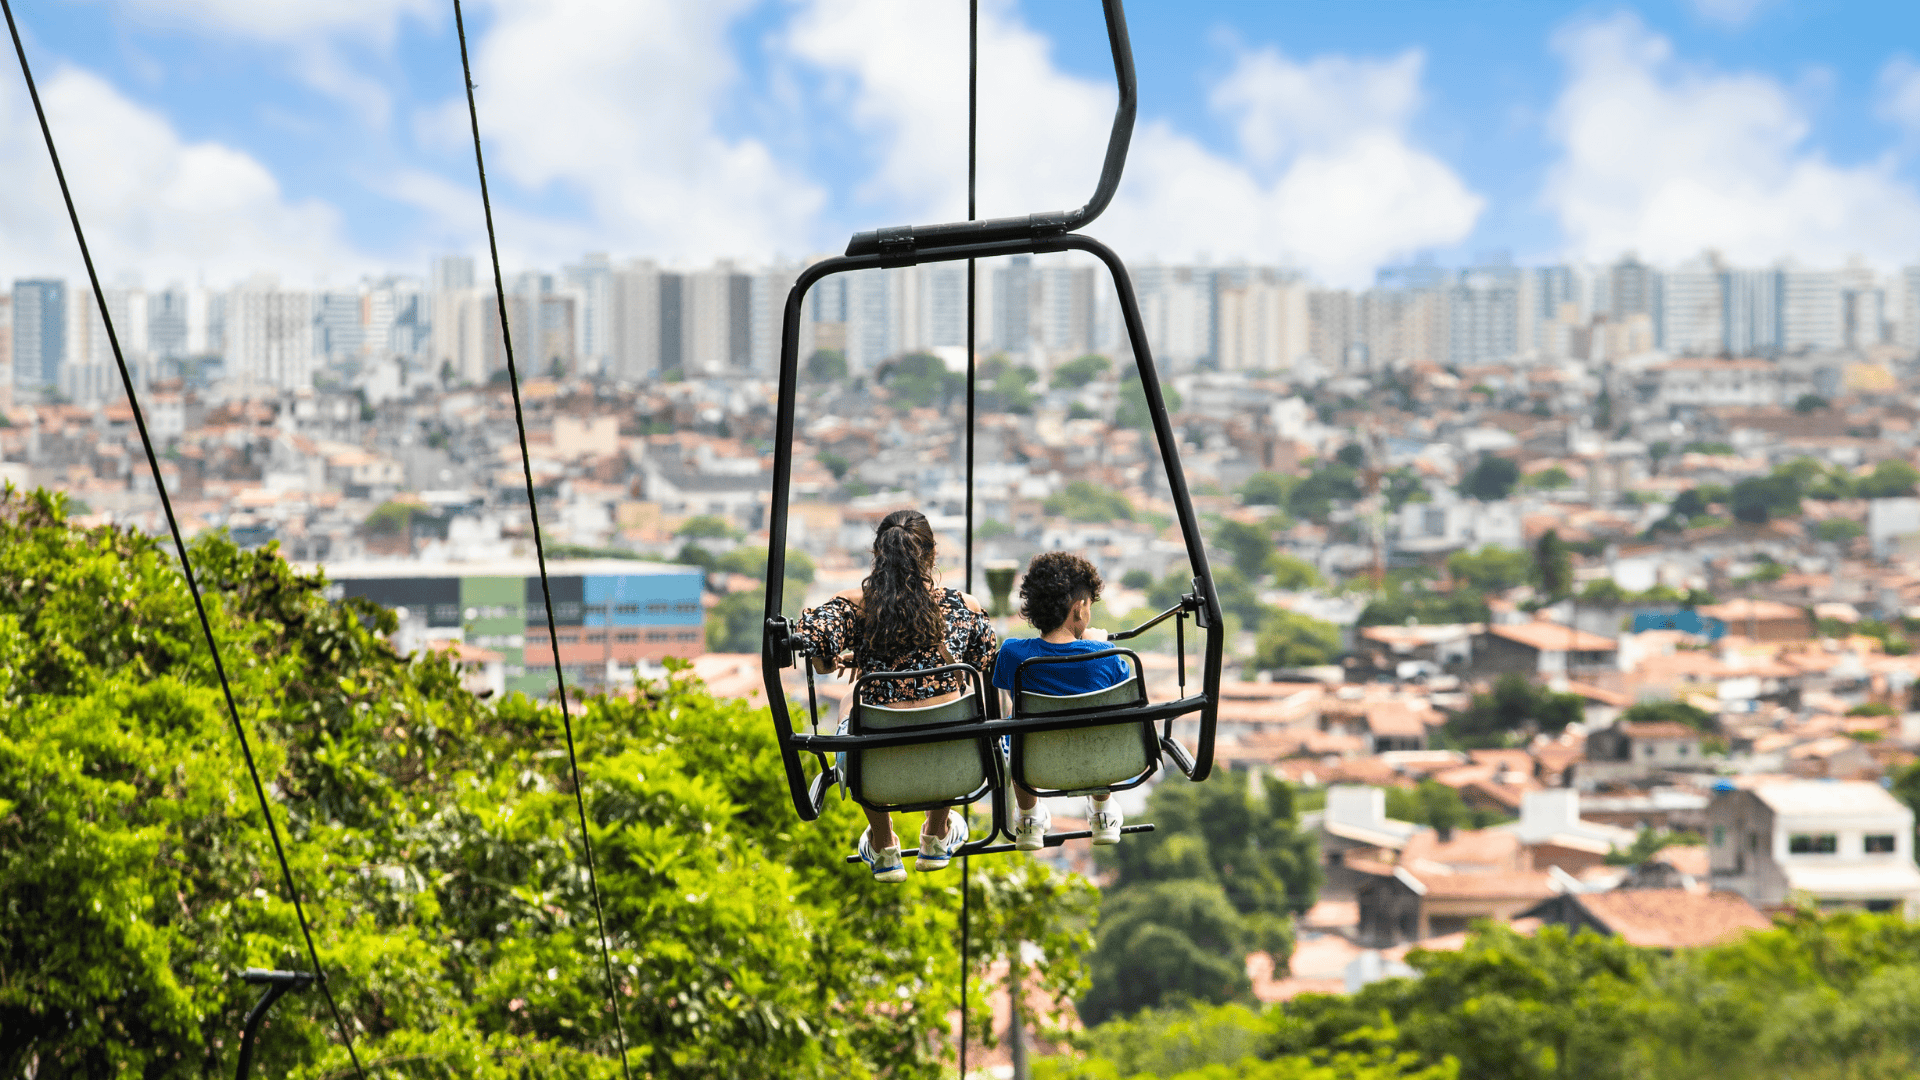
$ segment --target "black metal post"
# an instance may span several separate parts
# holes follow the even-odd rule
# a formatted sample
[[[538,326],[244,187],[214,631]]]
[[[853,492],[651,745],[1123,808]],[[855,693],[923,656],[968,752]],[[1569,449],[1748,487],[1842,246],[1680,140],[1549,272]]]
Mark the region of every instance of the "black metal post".
[[[265,985],[268,989],[248,1014],[244,1022],[235,1080],[247,1080],[252,1062],[253,1044],[258,1028],[273,1004],[281,997],[292,990],[305,988],[315,982],[316,976],[311,972],[247,968],[239,975],[241,981],[255,985]]]

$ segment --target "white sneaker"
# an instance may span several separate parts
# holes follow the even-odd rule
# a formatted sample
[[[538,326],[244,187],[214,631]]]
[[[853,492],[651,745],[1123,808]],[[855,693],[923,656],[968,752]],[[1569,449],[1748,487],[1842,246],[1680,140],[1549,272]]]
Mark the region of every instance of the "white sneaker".
[[[904,882],[908,876],[898,844],[882,849],[876,853],[870,845],[870,829],[862,832],[857,848],[860,858],[870,866],[874,880],[889,883]]]
[[[1044,840],[1051,824],[1050,813],[1044,803],[1037,803],[1032,811],[1021,810],[1016,822],[1014,846],[1016,850],[1027,851],[1041,850],[1045,846]]]
[[[931,872],[943,869],[949,864],[954,854],[969,838],[969,831],[965,819],[957,813],[950,813],[948,819],[948,831],[945,837],[935,837],[922,831],[916,870],[923,872]]]
[[[1090,815],[1091,843],[1095,845],[1107,846],[1119,843],[1124,819],[1120,810],[1111,799],[1103,801],[1092,800],[1092,811]]]

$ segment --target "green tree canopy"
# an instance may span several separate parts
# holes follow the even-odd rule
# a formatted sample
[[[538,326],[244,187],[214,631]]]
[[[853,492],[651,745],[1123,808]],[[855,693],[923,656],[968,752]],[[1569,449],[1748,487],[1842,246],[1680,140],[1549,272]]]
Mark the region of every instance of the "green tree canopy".
[[[1085,354],[1055,368],[1049,381],[1055,389],[1077,389],[1104,375],[1112,369],[1113,363],[1108,357],[1098,354]]]
[[[1256,671],[1311,667],[1332,662],[1340,653],[1340,629],[1331,623],[1302,614],[1273,607],[1259,625],[1259,632],[1250,664]]]
[[[1133,520],[1133,508],[1124,495],[1111,489],[1087,480],[1073,480],[1063,490],[1045,500],[1043,506],[1047,514],[1065,516],[1070,520],[1091,523]]]
[[[1292,950],[1290,915],[1311,907],[1319,881],[1317,846],[1311,833],[1299,830],[1290,787],[1271,781],[1260,796],[1251,795],[1243,774],[1219,771],[1204,785],[1160,784],[1150,797],[1147,817],[1157,825],[1153,833],[1130,836],[1118,847],[1098,849],[1097,858],[1115,872],[1102,904],[1102,923],[1091,962],[1092,988],[1079,1002],[1081,1017],[1091,1023],[1182,998],[1223,1003],[1245,992],[1244,955],[1251,949],[1267,949],[1279,964]]]
[[[1519,479],[1519,466],[1510,459],[1485,454],[1464,479],[1462,489],[1464,494],[1486,502],[1498,501],[1506,498],[1510,495]]]
[[[1447,568],[1454,577],[1479,590],[1496,592],[1503,591],[1526,583],[1530,578],[1531,562],[1526,553],[1489,544],[1474,552],[1464,550],[1454,553],[1447,558]]]
[[[692,540],[707,539],[732,539],[738,536],[738,532],[726,518],[716,515],[697,515],[688,518],[676,528],[674,535],[679,538]]]
[[[832,383],[845,380],[848,374],[848,365],[843,350],[822,349],[814,351],[809,357],[805,366],[806,376],[811,381],[819,383]]]
[[[1239,490],[1243,503],[1250,506],[1257,505],[1283,506],[1288,503],[1290,493],[1298,482],[1298,478],[1286,474],[1265,471],[1255,473],[1244,482]]]
[[[1117,427],[1133,428],[1148,432],[1152,432],[1152,422],[1145,395],[1145,391],[1137,370],[1130,369],[1123,374],[1119,386],[1119,401],[1114,422]],[[1178,413],[1184,404],[1178,389],[1163,381],[1160,386],[1165,405],[1169,414]]]
[[[1583,719],[1584,701],[1578,695],[1551,691],[1514,672],[1498,676],[1490,693],[1475,695],[1470,706],[1447,723],[1445,730],[1449,739],[1462,745],[1474,747],[1500,746],[1519,733],[1530,730],[1554,734],[1563,730],[1568,723]]]
[[[1757,524],[1764,524],[1771,520],[1795,517],[1801,513],[1800,489],[1791,477],[1776,474],[1765,477],[1754,477],[1742,480],[1733,486],[1730,497],[1733,515],[1737,520]]]
[[[1548,529],[1535,545],[1532,563],[1532,580],[1542,594],[1551,599],[1557,599],[1570,594],[1573,585],[1571,551],[1555,529]]]
[[[298,575],[271,550],[246,552],[214,533],[191,545],[212,622],[312,920],[322,963],[371,1073],[485,1078],[619,1075],[556,708],[524,698],[479,702],[446,653],[398,657],[387,644],[394,616],[361,600],[326,601],[323,579]],[[242,967],[308,967],[185,586],[167,550],[137,533],[69,528],[57,495],[0,495],[0,896],[0,965],[0,1076],[131,1076],[167,1080],[231,1075],[240,1019],[257,994],[232,976]],[[659,1077],[937,1077],[959,969],[952,876],[879,889],[842,858],[862,825],[853,804],[830,799],[820,824],[795,822],[765,712],[715,699],[683,673],[623,697],[576,699],[574,721],[615,969],[636,1071]],[[1037,984],[1053,994],[1078,990],[1088,891],[1024,860],[994,861],[980,903],[1028,904],[974,924],[981,956],[1007,956],[996,926],[1047,942]],[[346,1058],[318,993],[284,998],[260,1040],[256,1076],[345,1076]]]

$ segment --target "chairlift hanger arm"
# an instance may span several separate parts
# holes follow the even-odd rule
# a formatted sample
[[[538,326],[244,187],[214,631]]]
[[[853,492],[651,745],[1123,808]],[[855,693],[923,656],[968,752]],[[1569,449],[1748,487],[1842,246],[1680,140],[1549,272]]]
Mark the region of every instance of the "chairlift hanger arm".
[[[1196,610],[1200,602],[1196,596],[1190,594],[1182,597],[1181,602],[1157,614],[1141,624],[1127,630],[1108,633],[1107,641],[1121,641],[1137,637],[1168,619],[1181,613]]]
[[[917,251],[973,244],[1042,239],[1082,229],[1102,214],[1114,196],[1124,169],[1137,110],[1137,82],[1122,0],[1102,0],[1118,88],[1118,100],[1102,169],[1094,194],[1085,206],[1072,212],[1054,211],[1020,216],[916,226],[898,226],[857,233],[851,239],[845,252],[847,256],[908,254]]]

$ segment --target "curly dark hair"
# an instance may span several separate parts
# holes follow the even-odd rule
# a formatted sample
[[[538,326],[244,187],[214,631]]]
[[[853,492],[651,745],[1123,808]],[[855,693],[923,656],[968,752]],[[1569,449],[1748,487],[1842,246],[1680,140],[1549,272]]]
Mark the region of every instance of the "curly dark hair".
[[[888,515],[879,524],[873,544],[873,568],[862,584],[862,609],[853,649],[856,670],[867,670],[875,660],[890,661],[936,647],[943,634],[944,620],[934,591],[935,537],[925,516],[916,510],[900,510]]]
[[[1050,632],[1064,623],[1074,603],[1083,598],[1093,601],[1099,601],[1103,582],[1097,570],[1087,559],[1073,553],[1058,551],[1035,555],[1020,583],[1021,615],[1043,634]]]

